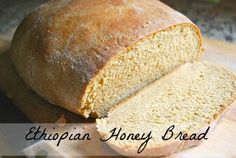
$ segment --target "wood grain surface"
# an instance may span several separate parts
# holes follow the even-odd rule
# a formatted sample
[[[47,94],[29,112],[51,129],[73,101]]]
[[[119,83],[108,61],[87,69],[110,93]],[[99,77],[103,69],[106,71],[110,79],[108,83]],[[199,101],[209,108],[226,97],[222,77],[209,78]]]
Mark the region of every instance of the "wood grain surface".
[[[30,119],[34,122],[44,122],[53,123],[57,122],[64,123],[71,123],[69,122],[78,123],[89,123],[88,131],[89,130],[96,135],[94,120],[92,119],[87,120],[81,117],[49,103],[41,98],[35,93],[26,87],[24,83],[21,79],[17,74],[14,67],[11,62],[9,55],[9,42],[0,40],[0,62],[0,90],[5,93],[7,97],[11,99],[18,108]],[[220,157],[218,158],[226,157],[224,158],[236,157],[236,140],[235,136],[236,132],[236,104],[233,104],[231,109],[224,117],[219,123],[207,141],[197,147],[192,148],[169,156],[173,158],[198,157]],[[236,45],[223,42],[206,39],[204,41],[205,54],[203,58],[204,59],[210,60],[223,65],[232,71],[236,72]],[[98,154],[104,152],[104,148],[108,154],[114,154],[113,152],[106,144],[97,142],[97,144],[79,144],[65,145],[60,147],[60,153],[62,154],[71,153],[75,154],[82,151],[86,153],[86,149],[97,149]],[[24,152],[32,152],[32,148],[27,150]],[[53,144],[46,144],[52,147],[53,149]],[[33,148],[38,148],[35,146]],[[76,147],[80,146],[80,148]]]

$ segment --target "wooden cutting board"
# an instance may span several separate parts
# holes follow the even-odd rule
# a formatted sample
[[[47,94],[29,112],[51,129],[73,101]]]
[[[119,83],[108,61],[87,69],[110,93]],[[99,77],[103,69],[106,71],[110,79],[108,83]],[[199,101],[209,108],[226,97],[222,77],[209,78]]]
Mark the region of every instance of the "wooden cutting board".
[[[35,93],[27,88],[22,80],[18,76],[12,64],[8,55],[9,53],[9,42],[7,41],[0,40],[0,90],[5,93],[26,116],[34,122],[53,123],[57,122],[62,123],[82,123],[86,122],[88,126],[85,130],[89,131],[99,140],[98,134],[96,133],[94,120],[92,119],[87,120],[81,117],[49,103],[41,98]],[[223,158],[236,157],[236,104],[234,104],[229,112],[223,118],[210,136],[209,139],[199,146],[169,156],[175,158],[196,157],[216,157]],[[204,42],[205,54],[203,58],[222,64],[236,73],[236,45],[213,40],[205,39]],[[55,147],[55,145],[44,142],[39,143],[25,150],[25,153],[36,153],[39,148],[55,150],[55,152],[65,155],[71,154],[75,155],[80,152],[87,153],[91,151],[87,149],[97,150],[95,152],[99,155],[106,153],[112,155],[116,154],[105,144],[98,141],[96,143],[74,144],[69,143],[59,147]]]

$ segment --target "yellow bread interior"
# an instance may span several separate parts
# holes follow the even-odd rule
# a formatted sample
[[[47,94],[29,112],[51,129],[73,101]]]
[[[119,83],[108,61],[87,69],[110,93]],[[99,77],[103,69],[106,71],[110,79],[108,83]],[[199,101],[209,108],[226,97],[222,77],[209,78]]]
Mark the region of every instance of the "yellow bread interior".
[[[200,35],[197,29],[193,25],[187,24],[179,24],[171,27],[167,29],[150,35],[142,39],[116,55],[98,74],[87,87],[86,92],[82,100],[82,113],[87,116],[91,113],[95,113],[98,117],[105,116],[110,108],[135,92],[171,71],[179,65],[186,62],[198,59],[202,53],[202,49]]]
[[[122,131],[127,133],[142,133],[152,131],[152,138],[149,142],[147,148],[150,148],[165,145],[175,140],[172,139],[167,141],[161,139],[168,127],[175,124],[174,137],[181,131],[189,134],[196,133],[205,128],[211,123],[221,116],[228,107],[236,98],[236,75],[219,66],[207,61],[203,62],[187,63],[182,66],[172,73],[167,75],[159,80],[156,81],[133,96],[115,107],[109,112],[108,117],[100,119],[97,119],[97,127],[99,132],[103,137],[108,138],[111,134],[109,131],[116,127],[118,129],[122,126]],[[133,147],[137,149],[143,141],[121,140],[115,140],[112,138],[109,143],[119,148],[128,149]]]

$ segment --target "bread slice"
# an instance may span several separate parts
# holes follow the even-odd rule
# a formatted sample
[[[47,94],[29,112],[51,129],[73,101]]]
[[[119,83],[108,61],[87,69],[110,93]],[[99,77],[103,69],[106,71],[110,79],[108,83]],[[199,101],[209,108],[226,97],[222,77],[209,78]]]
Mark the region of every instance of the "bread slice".
[[[202,54],[202,39],[200,31],[188,18],[157,0],[152,0],[118,1],[114,0],[108,1],[74,0],[59,0],[55,1],[49,1],[28,15],[19,26],[14,36],[11,47],[11,58],[19,74],[30,88],[37,92],[41,97],[54,104],[87,117],[91,114],[98,117],[106,115],[108,110],[122,100],[167,73],[171,71],[181,64],[199,59]]]
[[[147,146],[140,155],[149,155],[156,156],[167,155],[169,154],[197,144],[199,141],[183,141],[172,139],[181,131],[190,134],[205,131],[209,125],[217,121],[220,117],[232,103],[236,98],[236,78],[234,74],[219,66],[207,61],[202,62],[188,63],[182,66],[175,71],[156,81],[133,96],[118,105],[111,110],[106,118],[97,119],[97,129],[104,139],[109,138],[111,134],[110,131],[116,127],[118,132],[118,128],[122,127],[122,131],[128,135],[130,133],[147,133],[152,130],[152,139],[149,141]],[[122,154],[129,155],[138,155],[137,151],[143,140],[138,141],[130,140],[122,140],[111,138],[107,143],[114,149]],[[164,136],[165,132],[171,125],[175,125],[174,134],[171,140],[163,140],[161,136]]]

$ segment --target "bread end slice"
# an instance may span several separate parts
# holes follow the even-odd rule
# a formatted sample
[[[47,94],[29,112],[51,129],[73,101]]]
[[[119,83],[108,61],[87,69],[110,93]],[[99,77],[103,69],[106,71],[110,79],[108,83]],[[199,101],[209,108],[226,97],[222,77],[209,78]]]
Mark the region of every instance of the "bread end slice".
[[[124,101],[109,111],[107,118],[97,119],[97,130],[105,140],[110,137],[112,129],[122,127],[122,131],[120,134],[124,133],[128,134],[133,133],[146,134],[150,131],[152,131],[152,137],[147,144],[146,148],[139,154],[137,153],[138,149],[145,140],[133,140],[125,138],[124,140],[116,139],[113,137],[107,141],[110,146],[118,152],[124,155],[133,156],[161,156],[170,154],[199,144],[202,141],[196,140],[184,140],[174,139],[180,132],[185,133],[189,136],[194,133],[197,135],[206,131],[209,126],[211,131],[212,131],[220,117],[225,113],[236,98],[236,78],[234,73],[230,72],[221,66],[207,61],[200,62],[188,63],[180,67],[175,71],[156,81],[147,87],[140,91],[130,98]],[[163,140],[162,137],[170,125],[175,125],[174,133],[172,138],[168,140]],[[208,138],[209,131],[206,137]]]

